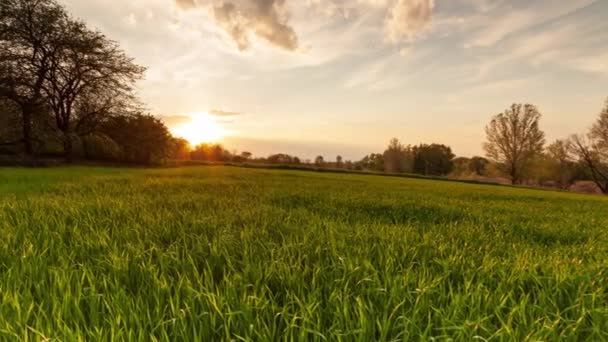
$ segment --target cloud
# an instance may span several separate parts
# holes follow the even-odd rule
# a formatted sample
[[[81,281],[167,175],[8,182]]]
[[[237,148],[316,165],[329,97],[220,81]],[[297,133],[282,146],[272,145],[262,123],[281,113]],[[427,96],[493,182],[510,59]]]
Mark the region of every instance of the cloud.
[[[538,0],[540,1],[530,3],[520,8],[513,8],[511,3],[505,3],[492,7],[492,11],[483,14],[477,21],[482,28],[477,35],[473,36],[473,40],[469,45],[476,47],[491,47],[502,41],[510,36],[567,16],[597,2],[597,0],[582,0],[558,2],[547,0]]]
[[[389,40],[394,43],[402,41],[411,41],[432,22],[434,4],[434,0],[397,0],[393,6],[385,23],[387,35]]]
[[[183,9],[191,9],[199,6],[208,10],[218,26],[222,28],[235,42],[239,50],[244,51],[250,48],[252,36],[262,39],[275,46],[288,51],[296,51],[299,46],[298,36],[293,28],[289,23],[289,14],[286,4],[286,0],[212,0],[201,5],[194,0],[175,0],[178,6]]]
[[[581,56],[570,61],[571,66],[585,72],[593,73],[608,74],[608,51],[602,54],[591,56],[589,55]]]
[[[223,117],[229,117],[242,115],[242,113],[236,112],[227,111],[214,109],[209,111],[209,114],[214,116]]]
[[[232,124],[236,123],[235,122],[234,120],[215,120],[216,123],[221,124],[227,125]]]
[[[325,18],[337,18],[348,19],[353,18],[359,16],[361,4],[351,0],[307,0],[307,6],[313,9],[314,13],[319,15]]]
[[[197,5],[195,1],[196,0],[175,0],[179,8],[184,9],[192,9],[198,6]]]

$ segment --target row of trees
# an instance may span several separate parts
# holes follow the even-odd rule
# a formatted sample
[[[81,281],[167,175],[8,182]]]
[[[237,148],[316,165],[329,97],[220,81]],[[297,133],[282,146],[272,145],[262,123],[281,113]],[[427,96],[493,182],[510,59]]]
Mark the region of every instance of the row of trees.
[[[101,32],[89,29],[85,23],[70,16],[64,8],[54,0],[1,0],[0,5],[0,147],[4,153],[24,154],[29,160],[40,154],[61,154],[69,161],[75,155],[91,158],[147,163],[162,159],[171,153],[179,143],[170,135],[166,126],[158,119],[144,112],[134,93],[134,84],[143,77],[145,68],[136,64],[133,59],[126,55],[117,43],[105,37]]]
[[[397,138],[393,138],[390,142],[386,150],[382,153],[373,153],[366,156],[358,162],[354,163],[354,168],[381,172],[400,173],[415,173],[425,175],[447,175],[453,170],[454,166],[453,160],[455,156],[450,147],[442,144],[422,144],[415,146],[408,145],[408,146],[403,145]]]
[[[529,104],[514,104],[503,112],[495,116],[486,127],[486,141],[483,145],[487,157],[456,158],[449,146],[437,144],[404,145],[394,138],[383,153],[373,153],[356,162],[344,161],[339,155],[334,163],[326,163],[320,155],[313,163],[318,166],[396,173],[411,173],[427,175],[466,177],[506,178],[513,184],[521,184],[568,189],[578,181],[591,181],[603,194],[608,194],[608,99],[598,118],[589,131],[584,134],[576,134],[564,139],[558,139],[547,146],[545,134],[540,127],[541,114],[537,107]]]
[[[602,193],[608,194],[608,99],[595,123],[586,134],[575,134],[568,138],[558,140],[547,146],[544,133],[540,127],[541,114],[535,106],[531,105],[514,104],[506,111],[494,117],[486,129],[487,140],[484,147],[488,157],[497,164],[502,171],[507,175],[513,184],[521,184],[530,179],[536,179],[538,183],[549,182],[554,186],[567,189],[577,180],[592,180]]]

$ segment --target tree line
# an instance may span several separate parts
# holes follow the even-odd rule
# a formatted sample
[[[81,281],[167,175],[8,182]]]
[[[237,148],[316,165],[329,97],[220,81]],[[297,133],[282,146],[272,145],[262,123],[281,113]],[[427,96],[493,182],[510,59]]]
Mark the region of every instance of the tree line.
[[[170,151],[174,142],[166,126],[158,119],[145,111],[135,95],[134,84],[142,78],[146,68],[139,65],[121,49],[118,43],[107,38],[103,33],[88,28],[84,22],[70,16],[66,9],[54,0],[1,0],[0,5],[0,145],[2,152],[25,156],[27,160],[33,160],[37,156],[51,154],[61,155],[69,162],[76,153],[91,158],[147,163],[164,158]]]
[[[449,176],[460,178],[466,177],[505,178],[515,185],[527,185],[549,187],[568,190],[578,181],[590,181],[602,194],[608,194],[608,99],[588,133],[574,134],[547,144],[544,131],[539,127],[542,115],[536,106],[529,104],[514,104],[503,112],[495,115],[485,129],[486,140],[483,145],[485,157],[477,156],[470,158],[460,157],[456,158],[450,147],[442,144],[421,144],[417,146],[405,146],[396,139],[392,139],[384,153],[373,153],[354,163],[346,162],[354,169],[358,169],[396,173],[412,173],[426,175]]]
[[[90,29],[83,21],[74,18],[55,0],[1,0],[0,5],[0,154],[29,163],[48,156],[64,158],[67,162],[75,158],[90,160],[149,164],[175,160],[196,160],[214,162],[257,163],[291,165],[308,165],[312,167],[397,173],[411,173],[435,176],[507,178],[511,183],[546,186],[568,189],[578,180],[591,181],[602,192],[608,195],[608,101],[589,132],[570,136],[547,145],[545,134],[540,127],[541,114],[537,107],[529,104],[515,104],[493,118],[486,127],[485,155],[471,158],[457,157],[449,146],[437,143],[412,145],[405,145],[395,138],[390,141],[385,151],[367,155],[357,161],[345,160],[340,156],[327,160],[321,155],[310,161],[284,153],[255,158],[250,152],[229,151],[219,144],[203,144],[192,147],[183,139],[174,137],[159,118],[147,112],[135,94],[135,83],[143,78],[145,70],[123,51],[119,45],[99,31]]]
[[[567,189],[578,180],[591,180],[602,193],[608,194],[608,99],[596,120],[588,132],[580,134],[575,134],[546,145],[545,133],[540,128],[541,113],[535,106],[528,104],[515,104],[505,111],[495,116],[486,128],[487,141],[484,146],[487,156],[496,163],[501,171],[506,174],[513,184],[522,184],[531,179],[536,179],[538,183],[549,182],[555,186],[563,189]]]

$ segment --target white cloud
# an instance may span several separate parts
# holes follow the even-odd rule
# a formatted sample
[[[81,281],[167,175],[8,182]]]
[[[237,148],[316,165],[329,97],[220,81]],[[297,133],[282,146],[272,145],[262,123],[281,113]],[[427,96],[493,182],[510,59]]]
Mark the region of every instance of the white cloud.
[[[289,23],[290,15],[285,4],[287,0],[213,0],[204,2],[192,0],[174,0],[181,9],[189,10],[201,7],[207,9],[212,15],[217,24],[233,39],[239,49],[243,51],[250,48],[252,35],[264,40],[277,47],[294,52],[300,46],[297,34]]]
[[[433,0],[397,0],[390,10],[389,15],[385,24],[388,38],[391,42],[412,41],[419,33],[430,25],[433,16],[433,12],[435,5]]]
[[[129,15],[123,18],[123,21],[127,26],[132,27],[136,27],[137,25],[137,19],[135,14],[134,13],[130,13]]]
[[[557,2],[553,0],[541,0],[528,3],[520,7],[516,7],[510,2],[505,2],[500,5],[495,5],[487,8],[488,11],[472,17],[468,18],[472,25],[478,26],[478,31],[468,44],[474,47],[491,47],[513,34],[524,31],[568,15],[594,3],[598,0],[577,0],[561,1]]]

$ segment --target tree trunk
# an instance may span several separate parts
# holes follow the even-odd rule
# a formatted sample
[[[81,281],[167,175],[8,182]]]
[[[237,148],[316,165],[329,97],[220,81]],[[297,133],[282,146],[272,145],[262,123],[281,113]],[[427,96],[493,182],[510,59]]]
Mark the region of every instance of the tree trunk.
[[[32,112],[29,108],[25,108],[22,112],[22,120],[23,118],[22,126],[22,130],[24,146],[24,151],[27,158],[33,157],[34,153],[32,141]]]
[[[519,184],[519,178],[516,172],[511,172],[511,183],[512,185],[516,185]]]
[[[69,135],[65,135],[63,143],[64,147],[64,156],[65,160],[68,164],[72,162],[72,158],[73,146],[71,137]]]
[[[88,160],[92,159],[90,157],[89,145],[87,143],[86,139],[81,138],[80,140],[82,145],[82,150],[84,155],[84,159]]]

